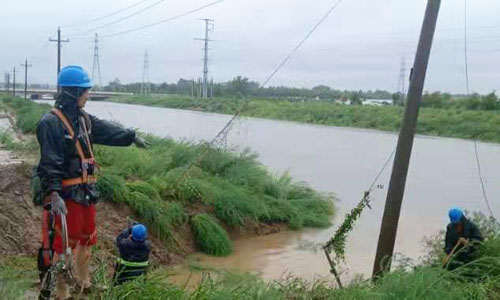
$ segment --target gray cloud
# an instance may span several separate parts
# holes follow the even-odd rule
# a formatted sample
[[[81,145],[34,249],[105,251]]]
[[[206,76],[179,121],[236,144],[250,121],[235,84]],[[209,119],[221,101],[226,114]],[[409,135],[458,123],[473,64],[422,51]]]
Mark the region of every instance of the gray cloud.
[[[181,77],[192,78],[201,76],[202,44],[192,38],[203,36],[203,23],[196,18],[207,17],[215,19],[215,29],[211,36],[215,41],[211,46],[211,75],[217,81],[228,80],[240,74],[262,82],[335,1],[329,0],[226,0],[220,4],[174,21],[125,35],[101,40],[101,66],[104,82],[119,78],[124,82],[140,81],[144,50],[148,49],[151,57],[150,78],[156,82],[172,82]],[[426,1],[422,0],[344,0],[332,14],[270,83],[309,87],[320,84],[327,84],[340,89],[385,89],[392,90],[396,88],[401,57],[406,57],[408,67],[412,62]],[[71,35],[114,21],[124,15],[153,3],[153,0],[122,14],[88,25],[88,21],[132,4],[139,0],[115,1],[92,0],[80,1],[51,0],[47,1],[26,0],[14,1],[3,0],[0,6],[2,46],[0,50],[0,72],[19,65],[27,56],[33,65],[30,77],[32,82],[55,82],[56,44],[46,42],[49,36],[54,37],[58,25],[62,26],[64,36],[70,36],[70,43],[63,45],[63,64],[81,64],[90,70],[92,66],[93,50],[92,34],[79,35],[90,39],[71,39]],[[469,1],[469,62],[471,89],[480,92],[488,92],[499,88],[498,71],[500,64],[500,1],[496,0]],[[464,1],[443,0],[442,7],[426,85],[426,90],[444,90],[452,92],[464,92],[463,27]],[[207,0],[168,0],[153,9],[99,31],[101,35],[118,32],[157,21],[209,3]]]

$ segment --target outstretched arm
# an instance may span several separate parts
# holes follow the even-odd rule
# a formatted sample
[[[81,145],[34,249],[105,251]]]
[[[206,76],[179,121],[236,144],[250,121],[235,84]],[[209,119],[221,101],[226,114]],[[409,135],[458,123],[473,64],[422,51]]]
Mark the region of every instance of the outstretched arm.
[[[93,115],[89,115],[91,121],[92,127],[91,132],[91,136],[93,143],[105,145],[110,146],[127,146],[131,145],[134,141],[136,134],[134,130],[125,128],[118,124],[113,123],[108,121],[99,119]]]

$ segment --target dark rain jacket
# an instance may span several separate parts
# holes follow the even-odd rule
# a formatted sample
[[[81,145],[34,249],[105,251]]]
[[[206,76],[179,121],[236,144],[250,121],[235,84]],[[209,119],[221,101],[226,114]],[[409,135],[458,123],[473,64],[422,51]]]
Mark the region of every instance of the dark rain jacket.
[[[462,216],[461,222],[463,225],[463,230],[459,232],[456,225],[451,223],[447,226],[447,229],[445,239],[445,252],[447,255],[451,253],[453,249],[456,245],[460,237],[462,237],[469,240],[470,244],[464,248],[463,244],[456,248],[455,254],[457,255],[453,257],[453,260],[463,263],[468,263],[476,258],[477,250],[477,243],[483,241],[483,238],[477,226],[466,218]]]
[[[133,279],[145,273],[147,269],[147,266],[128,266],[125,262],[137,263],[148,262],[150,250],[150,246],[148,241],[138,242],[130,238],[131,232],[130,228],[121,232],[116,239],[116,244],[120,254],[120,257],[125,263],[118,262],[115,269],[114,279],[117,284],[121,284],[126,281]]]
[[[42,194],[46,195],[53,191],[57,191],[63,199],[72,199],[79,203],[89,205],[98,201],[98,192],[95,184],[81,184],[62,188],[62,180],[83,176],[80,160],[75,145],[75,141],[71,139],[63,124],[55,114],[49,113],[43,116],[38,124],[36,133],[41,153],[40,162],[36,170],[41,182]],[[90,158],[90,149],[94,143],[111,146],[129,146],[135,138],[135,130],[127,129],[107,121],[101,120],[85,112],[77,107],[77,101],[66,95],[62,94],[56,102],[55,107],[60,109],[72,125],[75,135],[80,141],[86,157]],[[89,130],[90,146],[85,140],[82,128],[83,121]],[[93,174],[95,170],[91,167],[88,171],[89,175]]]

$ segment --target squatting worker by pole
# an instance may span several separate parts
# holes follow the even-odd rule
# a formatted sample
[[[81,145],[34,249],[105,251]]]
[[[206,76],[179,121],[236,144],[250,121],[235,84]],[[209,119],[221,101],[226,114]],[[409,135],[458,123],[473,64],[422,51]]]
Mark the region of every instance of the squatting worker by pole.
[[[117,236],[116,243],[120,256],[116,264],[113,279],[114,284],[121,284],[129,280],[132,280],[146,273],[147,269],[150,250],[149,242],[146,240],[147,236],[147,228],[142,224],[137,223],[123,231]]]
[[[454,269],[475,259],[477,255],[477,244],[483,240],[483,238],[480,231],[476,225],[466,218],[462,210],[462,209],[455,207],[449,210],[449,216],[450,222],[447,227],[445,239],[445,246],[444,250],[447,256],[447,258],[445,262],[450,270]]]
[[[81,66],[67,66],[61,70],[58,79],[58,85],[60,89],[52,112],[44,115],[39,122],[36,135],[41,151],[41,157],[37,170],[37,174],[40,178],[42,191],[44,196],[44,209],[43,226],[45,230],[51,217],[55,216],[54,235],[51,248],[54,253],[52,263],[56,263],[63,252],[61,234],[61,214],[66,214],[70,247],[74,249],[75,267],[75,276],[81,286],[85,289],[89,289],[91,285],[89,267],[91,248],[97,241],[95,221],[95,205],[99,199],[95,178],[96,168],[92,149],[94,143],[111,146],[128,146],[134,143],[139,147],[146,147],[146,142],[131,129],[126,129],[122,127],[87,114],[83,109],[89,97],[89,91],[93,83]],[[56,298],[61,299],[69,298],[69,288],[63,277],[61,273],[57,277]]]

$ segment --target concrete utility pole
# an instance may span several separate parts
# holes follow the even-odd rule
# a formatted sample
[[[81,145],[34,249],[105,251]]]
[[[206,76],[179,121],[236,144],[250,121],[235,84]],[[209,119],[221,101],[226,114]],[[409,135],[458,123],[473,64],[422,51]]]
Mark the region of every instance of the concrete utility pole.
[[[13,71],[13,95],[15,98],[16,88],[16,69],[14,66]]]
[[[208,48],[209,38],[209,34],[210,30],[213,30],[214,22],[214,20],[210,19],[199,19],[205,21],[205,38],[201,39],[197,38],[194,40],[200,40],[204,42],[204,64],[203,71],[202,88],[201,97],[203,98],[207,98],[208,96],[208,52],[209,48]]]
[[[24,97],[25,101],[27,99],[27,95],[28,77],[28,67],[32,67],[32,65],[28,63],[27,59],[26,59],[24,64],[20,64],[25,68],[25,74],[24,91]]]
[[[66,43],[69,42],[69,39],[61,40],[61,32],[60,27],[58,27],[57,34],[57,39],[55,39],[49,38],[49,41],[52,42],[57,42],[57,50],[58,48],[57,57],[57,74],[58,76],[61,69],[61,50],[62,46],[61,43],[66,42]],[[57,81],[57,76],[56,78],[56,83]],[[58,88],[59,90],[59,87]]]
[[[96,32],[95,37],[94,57],[92,73],[92,78],[94,81],[96,77],[95,73],[97,70],[98,77],[99,87],[102,87],[102,82],[100,66],[99,55],[98,39],[98,35]]]
[[[407,102],[405,106],[404,118],[397,145],[393,168],[390,181],[378,243],[373,270],[373,277],[383,275],[384,271],[390,270],[402,202],[411,154],[422,94],[431,49],[441,2],[441,0],[428,0],[425,16],[420,34],[420,38],[411,75]]]

